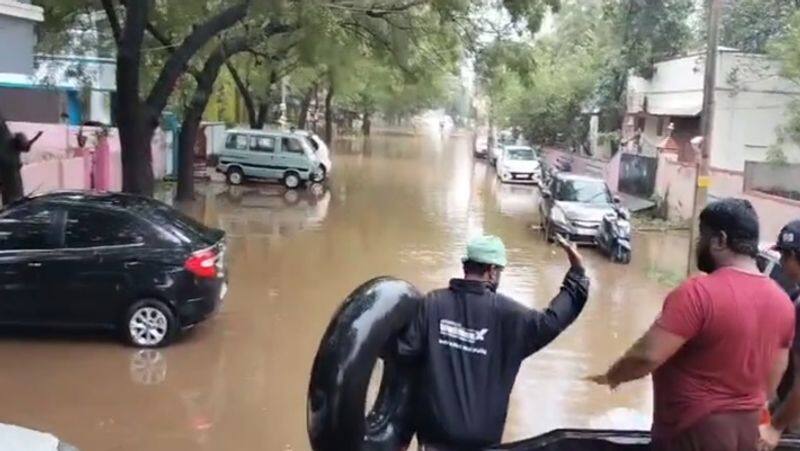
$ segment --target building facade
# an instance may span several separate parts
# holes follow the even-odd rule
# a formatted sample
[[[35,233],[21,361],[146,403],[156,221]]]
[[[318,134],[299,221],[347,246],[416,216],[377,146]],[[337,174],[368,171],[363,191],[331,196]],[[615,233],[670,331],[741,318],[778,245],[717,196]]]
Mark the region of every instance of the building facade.
[[[30,1],[0,0],[0,42],[5,43],[2,51],[3,55],[0,59],[0,73],[25,74],[32,75],[34,67],[34,50],[36,42],[35,25],[44,20],[43,8],[30,4]]]
[[[743,172],[746,161],[767,161],[769,150],[779,148],[790,162],[800,162],[800,146],[784,137],[781,128],[785,125],[791,104],[800,97],[800,86],[780,76],[780,64],[764,55],[749,54],[722,48],[719,53],[714,96],[714,118],[711,153],[711,167],[726,171]],[[660,149],[677,153],[679,161],[692,163],[696,154],[688,141],[701,134],[700,127],[702,115],[705,56],[702,52],[655,63],[653,78],[631,77],[629,81],[627,113],[622,132],[629,140],[638,144],[637,152],[655,157]]]

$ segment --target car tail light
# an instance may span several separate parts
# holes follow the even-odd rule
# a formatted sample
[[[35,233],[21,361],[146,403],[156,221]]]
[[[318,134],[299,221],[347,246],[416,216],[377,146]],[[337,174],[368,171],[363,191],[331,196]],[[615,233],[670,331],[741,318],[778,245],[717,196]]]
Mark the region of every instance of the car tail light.
[[[217,277],[218,273],[217,261],[219,256],[214,249],[205,249],[192,253],[185,263],[185,268],[194,275],[201,278],[213,278]]]

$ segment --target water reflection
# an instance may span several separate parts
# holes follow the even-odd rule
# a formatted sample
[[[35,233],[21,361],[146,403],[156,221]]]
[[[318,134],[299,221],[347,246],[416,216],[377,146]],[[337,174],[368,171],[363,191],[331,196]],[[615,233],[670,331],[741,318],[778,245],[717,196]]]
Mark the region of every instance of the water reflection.
[[[232,186],[216,194],[216,226],[227,231],[230,238],[244,237],[253,238],[280,238],[305,229],[321,227],[327,217],[331,199],[331,193],[325,185],[315,184],[304,190],[289,190],[272,185]]]
[[[131,381],[136,384],[143,385],[157,385],[162,383],[166,380],[168,367],[166,358],[160,350],[150,349],[141,349],[143,350],[132,351],[130,355],[130,360],[129,369]]]

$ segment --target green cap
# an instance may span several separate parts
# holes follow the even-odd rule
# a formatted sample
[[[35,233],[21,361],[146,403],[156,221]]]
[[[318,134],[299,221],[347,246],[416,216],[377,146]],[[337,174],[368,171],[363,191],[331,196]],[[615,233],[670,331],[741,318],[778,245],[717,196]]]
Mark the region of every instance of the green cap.
[[[485,235],[474,239],[470,241],[467,247],[467,255],[461,260],[465,262],[470,261],[503,267],[507,266],[506,249],[501,239],[495,236]]]

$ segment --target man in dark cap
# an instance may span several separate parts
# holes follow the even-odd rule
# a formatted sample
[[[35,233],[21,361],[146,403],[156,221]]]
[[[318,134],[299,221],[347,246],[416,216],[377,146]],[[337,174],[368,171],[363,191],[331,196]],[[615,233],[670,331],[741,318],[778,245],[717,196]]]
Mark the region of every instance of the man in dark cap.
[[[415,398],[415,412],[418,440],[423,451],[478,451],[499,443],[504,427],[511,390],[522,361],[552,342],[579,316],[587,300],[589,285],[582,259],[575,246],[558,237],[558,242],[571,265],[557,294],[545,311],[534,310],[496,292],[503,271],[508,265],[506,249],[499,237],[483,236],[471,241],[462,260],[464,277],[451,280],[448,288],[433,291],[427,295],[415,318],[400,339],[399,354],[417,366],[421,379]]]
[[[799,323],[796,327],[795,338],[792,348],[792,364],[778,391],[781,402],[774,411],[770,422],[762,425],[760,429],[761,435],[760,449],[765,450],[777,447],[783,432],[800,420],[800,338],[797,334]],[[786,225],[779,234],[775,250],[780,251],[781,257],[782,274],[790,281],[796,283],[789,293],[797,308],[800,301],[800,291],[798,287],[800,283],[800,219]],[[787,395],[785,387],[791,387]]]

